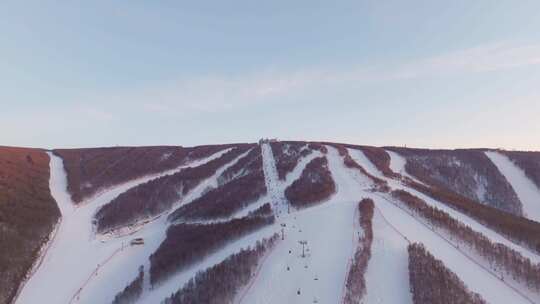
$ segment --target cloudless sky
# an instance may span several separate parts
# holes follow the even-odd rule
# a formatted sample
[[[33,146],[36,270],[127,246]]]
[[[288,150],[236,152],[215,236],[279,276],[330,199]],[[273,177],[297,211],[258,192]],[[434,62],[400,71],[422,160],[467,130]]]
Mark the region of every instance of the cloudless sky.
[[[522,0],[378,1],[238,1],[18,1],[4,0],[0,5],[0,145],[28,146],[49,148],[127,145],[185,145],[253,141],[261,137],[302,140],[324,140],[375,145],[403,145],[421,147],[502,147],[510,149],[540,150],[540,2]]]

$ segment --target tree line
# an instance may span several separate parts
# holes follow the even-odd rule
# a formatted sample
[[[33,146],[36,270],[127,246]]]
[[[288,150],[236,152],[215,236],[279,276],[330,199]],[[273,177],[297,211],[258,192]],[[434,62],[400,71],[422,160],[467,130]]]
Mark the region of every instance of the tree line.
[[[182,206],[173,212],[170,216],[170,220],[208,220],[228,217],[264,196],[267,192],[264,175],[262,171],[256,171],[233,180],[217,188],[211,190],[189,203]]]
[[[344,304],[354,304],[359,303],[366,292],[366,288],[365,273],[367,269],[369,260],[371,256],[371,248],[373,240],[373,233],[372,222],[374,211],[374,202],[370,199],[366,198],[358,203],[359,221],[362,233],[358,240],[358,244],[347,276],[346,287],[346,293],[344,297]]]
[[[281,142],[271,142],[270,145],[274,157],[279,179],[281,180],[285,180],[287,174],[292,171],[296,166],[301,158],[308,155],[313,152],[307,147],[305,142],[290,142],[285,141]]]
[[[368,146],[353,146],[352,148],[360,149],[368,159],[379,171],[383,173],[384,176],[391,178],[395,178],[400,175],[394,172],[390,168],[390,163],[391,159],[387,152],[383,148]]]
[[[0,303],[10,303],[15,296],[21,284],[29,274],[33,264],[39,256],[41,248],[47,243],[53,230],[61,215],[57,205],[50,192],[49,185],[50,170],[49,165],[50,158],[43,150],[22,148],[0,147]]]
[[[522,283],[534,292],[540,292],[540,265],[531,263],[531,260],[523,256],[518,252],[500,243],[494,243],[482,234],[472,229],[468,226],[453,218],[445,212],[430,206],[419,198],[405,191],[399,190],[394,190],[392,195],[407,206],[408,209],[427,220],[430,224],[439,229],[443,230],[451,236],[464,244],[471,250],[475,252],[493,268],[511,276],[515,280]]]
[[[228,217],[252,203],[256,201],[267,193],[265,178],[262,165],[261,151],[259,145],[257,148],[253,148],[248,154],[233,165],[227,168],[222,174],[218,180],[221,180],[218,187],[210,190],[203,194],[198,198],[174,211],[170,216],[170,220],[207,220]]]
[[[226,245],[229,242],[233,241],[257,230],[263,227],[274,223],[274,217],[247,216],[242,218],[233,220],[226,222],[207,224],[179,224],[170,226],[167,230],[165,239],[154,253],[150,257],[150,281],[152,285],[157,284],[176,272],[182,270],[186,267],[202,260],[207,256]]]
[[[475,219],[493,230],[502,234],[512,240],[540,253],[540,223],[518,216],[511,214],[490,206],[484,205],[463,196],[447,189],[432,185],[428,186],[409,179],[404,179],[406,185]]]
[[[73,201],[77,203],[97,193],[99,190],[150,174],[156,173],[175,168],[190,160],[204,158],[227,148],[246,145],[242,144],[233,145],[209,145],[186,148],[179,146],[120,147],[73,149],[54,149],[53,153],[62,158],[67,175],[68,189]]]
[[[323,154],[327,154],[327,148],[323,143],[315,142],[311,142],[309,143],[308,144],[308,149],[313,150],[315,150],[320,152]]]
[[[285,191],[285,195],[291,205],[298,208],[302,208],[322,201],[330,197],[336,191],[336,186],[329,169],[327,158],[323,156],[315,158],[308,163],[302,172],[300,177],[291,184]]]
[[[448,189],[480,203],[487,204],[496,208],[518,216],[522,216],[522,205],[513,188],[499,170],[482,150],[462,149],[450,150],[401,149],[401,153],[407,156],[406,171],[426,184]],[[486,192],[482,195],[477,194],[480,186]]]
[[[255,216],[268,217],[273,215],[273,211],[270,203],[265,203],[260,207],[253,211],[249,212],[248,216],[252,216],[251,217]]]
[[[102,233],[119,228],[137,221],[143,219],[157,215],[167,210],[176,202],[205,179],[213,175],[221,167],[230,162],[247,150],[249,146],[235,148],[224,154],[220,157],[196,167],[188,167],[174,174],[160,177],[137,186],[119,195],[108,204],[100,208],[96,214],[95,219],[98,232]]]
[[[243,157],[223,171],[223,172],[218,178],[218,185],[222,185],[232,180],[243,176],[255,171],[262,171],[263,164],[261,147],[258,144],[251,149],[247,155]]]
[[[471,292],[459,278],[459,277],[445,266],[443,262],[437,259],[430,253],[425,248],[422,244],[416,243],[408,245],[409,262],[408,266],[409,272],[409,276],[410,290],[413,296],[413,304],[461,304],[465,303],[476,304],[488,304],[476,293]]]
[[[346,146],[339,144],[332,144],[338,151],[339,155],[343,158],[344,164],[347,168],[355,169],[360,171],[364,175],[371,179],[376,186],[378,191],[383,192],[388,192],[390,188],[388,186],[387,182],[375,176],[370,173],[362,166],[357,163],[351,156]]]
[[[230,256],[222,262],[198,273],[180,289],[165,300],[163,304],[225,304],[232,303],[242,287],[246,286],[255,273],[259,262],[263,255],[276,244],[279,238],[278,234],[274,234],[272,237],[258,242],[253,248],[243,249],[241,251]]]
[[[144,270],[144,266],[140,265],[137,277],[130,283],[120,292],[116,295],[112,303],[113,304],[128,304],[133,303],[141,296],[143,289]]]
[[[524,171],[526,176],[540,189],[540,152],[533,152],[511,151],[498,151],[504,154],[508,157],[520,168]]]

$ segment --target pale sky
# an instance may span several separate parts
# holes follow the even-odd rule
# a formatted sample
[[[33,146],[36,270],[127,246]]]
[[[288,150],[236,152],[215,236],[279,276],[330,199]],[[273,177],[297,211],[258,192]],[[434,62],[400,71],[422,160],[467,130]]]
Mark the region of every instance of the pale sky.
[[[412,147],[501,147],[511,149],[540,150],[540,1],[501,0],[405,1],[236,1],[19,1],[3,0],[0,7],[0,145],[43,147],[47,148],[128,145],[186,145],[254,141],[261,137],[301,140],[322,140],[374,145],[406,145]]]

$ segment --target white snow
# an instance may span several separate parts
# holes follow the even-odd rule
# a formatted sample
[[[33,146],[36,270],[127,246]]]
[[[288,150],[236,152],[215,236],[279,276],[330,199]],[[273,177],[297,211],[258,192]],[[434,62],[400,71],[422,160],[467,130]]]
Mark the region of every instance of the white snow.
[[[280,184],[278,172],[276,166],[275,159],[271,147],[268,143],[263,143],[261,147],[263,163],[263,168],[265,179],[266,186],[268,195],[276,215],[286,212],[286,200],[283,193],[278,185]]]
[[[486,156],[491,160],[514,189],[522,204],[524,216],[529,219],[540,222],[540,189],[525,175],[524,171],[520,168],[506,156],[498,152],[488,151],[490,152],[485,152]]]
[[[111,302],[115,295],[136,277],[139,265],[144,265],[145,269],[145,282],[148,284],[149,272],[149,256],[156,250],[166,237],[166,230],[169,224],[167,216],[177,208],[192,201],[201,196],[204,191],[209,187],[216,187],[218,182],[217,179],[227,168],[233,165],[249,152],[245,152],[224,166],[217,170],[213,176],[203,181],[193,189],[179,202],[168,211],[158,217],[153,221],[148,223],[141,229],[132,234],[127,240],[128,241],[134,238],[142,237],[145,241],[144,246],[138,246],[133,248],[134,250],[129,250],[122,252],[122,257],[113,259],[107,264],[105,270],[100,271],[99,279],[91,280],[85,287],[81,295],[81,299],[80,303],[88,303],[103,302],[101,303]],[[125,237],[112,240],[115,242],[126,241]],[[144,295],[147,294],[149,286],[147,285]]]
[[[231,254],[235,253],[256,243],[256,241],[270,236],[279,231],[280,226],[276,224],[265,228],[233,242],[206,258],[202,262],[192,266],[185,270],[174,275],[164,283],[150,290],[146,290],[138,303],[158,303],[175,292],[199,271],[203,271],[223,261]],[[300,176],[302,170],[309,161],[320,154],[313,153],[301,159],[293,171],[286,176],[286,181],[279,181],[274,158],[269,144],[262,144],[263,168],[267,190],[267,195],[261,198],[256,202],[241,210],[232,216],[232,218],[238,218],[243,216],[259,207],[263,204],[270,201],[275,202],[274,208],[278,207],[282,214],[286,214],[286,200],[283,193],[284,189],[291,183]],[[228,219],[223,219],[214,221],[207,221],[204,223],[216,222],[220,222]],[[133,279],[136,275],[135,270],[131,276]],[[136,269],[136,265],[132,263],[131,268]],[[164,239],[163,235],[157,245]],[[116,267],[114,269],[121,269],[120,266]],[[111,271],[111,276],[115,273]]]
[[[353,160],[354,160],[360,165],[368,172],[374,176],[380,178],[380,179],[384,179],[385,177],[382,172],[378,170],[374,164],[369,160],[362,150],[348,148],[349,155],[350,155]]]
[[[405,158],[399,154],[395,152],[387,150],[385,150],[390,157],[390,168],[393,172],[401,174],[401,175],[406,176],[412,179],[415,179],[407,173],[405,168],[407,162]]]
[[[443,239],[397,207],[379,197],[375,194],[370,194],[376,203],[377,208],[386,222],[410,240],[424,243],[429,250],[449,268],[459,276],[471,290],[480,294],[490,303],[528,303],[529,301],[497,278],[466,257]],[[481,232],[493,241],[502,243],[518,251],[525,256],[530,258],[534,262],[540,261],[539,256],[527,249],[517,245],[472,219],[418,192],[403,185],[397,180],[385,178],[391,187],[406,190],[423,199],[429,204],[443,210],[475,230]],[[380,228],[375,228],[374,233],[375,237],[374,250],[366,279],[368,286],[373,286],[369,281],[378,279],[372,275],[372,263],[378,263],[380,254],[375,253],[377,249],[377,240]],[[373,287],[367,287],[367,303],[378,303],[378,299],[388,298],[388,295],[374,295]],[[374,166],[370,166],[368,160],[352,153],[353,158],[368,171],[374,170]],[[400,161],[392,168],[398,172],[403,172],[404,162]],[[406,243],[397,241],[390,243],[396,247],[400,243],[406,247]],[[529,292],[522,287],[521,292],[530,296]],[[396,253],[390,259],[397,259],[400,254]],[[403,269],[405,261],[401,259],[401,269]],[[392,262],[388,261],[382,265],[392,265]],[[389,301],[381,301],[380,303],[393,303]],[[375,175],[378,171],[370,171]],[[399,302],[399,298],[392,300]],[[378,216],[375,215],[375,222]],[[394,250],[399,252],[399,248]],[[407,250],[404,246],[402,250]],[[395,262],[399,266],[399,262]]]
[[[240,252],[241,250],[255,245],[257,241],[269,237],[278,232],[277,227],[272,225],[261,229],[253,233],[232,242],[228,244],[223,248],[208,256],[201,262],[193,265],[182,271],[175,274],[166,281],[150,290],[146,290],[137,303],[159,303],[181,288],[197,273],[215,265],[220,263],[232,254]]]
[[[430,252],[463,280],[468,288],[478,293],[489,303],[530,303],[514,290],[470,259],[439,235],[387,200],[392,198],[371,191],[372,181],[358,170],[346,168],[336,148],[328,147],[327,159],[337,190],[327,201],[306,209],[288,211],[284,191],[288,185],[298,178],[308,162],[322,154],[316,150],[301,159],[293,171],[288,174],[285,181],[279,181],[272,150],[268,144],[262,144],[263,167],[268,194],[232,217],[240,217],[269,201],[273,202],[277,218],[276,224],[264,228],[230,243],[184,271],[175,274],[162,284],[151,289],[148,282],[148,258],[164,239],[168,225],[167,216],[172,210],[132,231],[131,235],[104,239],[95,237],[91,223],[94,212],[121,193],[141,183],[160,176],[173,173],[177,169],[138,179],[106,190],[79,207],[74,207],[67,190],[66,175],[60,158],[51,155],[51,192],[58,204],[62,214],[62,220],[55,238],[46,252],[43,262],[22,290],[17,303],[41,303],[45,300],[49,303],[71,303],[71,299],[84,284],[76,303],[110,303],[114,296],[137,276],[139,264],[145,266],[145,285],[143,294],[138,303],[159,303],[181,287],[198,272],[219,263],[232,254],[280,231],[284,223],[285,239],[277,244],[264,261],[250,288],[245,291],[242,303],[324,303],[341,303],[348,267],[357,244],[357,235],[360,231],[356,222],[358,215],[355,211],[360,200],[369,196],[377,203],[373,221],[374,237],[371,256],[366,273],[367,292],[362,303],[413,303],[409,290],[407,240],[423,243]],[[352,158],[372,174],[387,181],[392,188],[406,190],[447,213],[495,242],[502,243],[518,251],[535,262],[540,262],[540,256],[510,241],[465,215],[404,185],[400,181],[384,177],[360,150],[349,149]],[[516,173],[516,166],[496,159],[495,163],[513,186],[523,202],[522,195],[532,200],[534,193],[519,188],[531,181]],[[217,171],[215,175],[200,184],[174,207],[180,206],[200,196],[206,188],[219,186],[217,179],[225,169],[243,157],[245,153]],[[387,151],[391,157],[391,169],[406,176],[404,169],[406,160],[397,153]],[[141,236],[145,241],[144,246],[127,246],[130,240]],[[222,155],[223,151],[218,154],[190,165],[198,165]],[[301,240],[307,241],[306,257],[302,257]],[[105,261],[96,274],[92,275],[98,265]]]
[[[284,193],[285,189],[301,176],[302,171],[311,160],[322,155],[319,151],[313,151],[305,157],[301,157],[294,169],[285,176],[285,181],[280,180],[279,177],[274,156],[270,146],[268,143],[261,144],[263,161],[263,168],[268,195],[269,199],[273,205],[274,213],[279,217],[280,215],[288,212],[288,203]]]
[[[42,263],[25,285],[15,303],[29,304],[34,303],[42,303],[44,298],[51,303],[70,303],[76,299],[72,299],[84,285],[98,280],[92,280],[98,265],[111,259],[109,263],[116,261],[119,255],[129,254],[142,248],[148,248],[149,243],[143,246],[122,248],[131,238],[120,238],[112,239],[108,242],[103,242],[95,237],[92,227],[92,219],[95,212],[120,194],[140,184],[155,178],[176,172],[188,166],[196,166],[215,158],[228,151],[224,150],[204,159],[197,160],[182,167],[164,172],[136,179],[106,190],[79,206],[75,207],[67,191],[67,181],[62,161],[59,157],[49,154],[51,158],[51,170],[50,185],[51,193],[60,208],[62,218],[60,226],[54,240],[47,249]],[[129,282],[135,277],[130,271],[134,274],[137,270],[138,264],[134,268],[115,272],[114,276],[121,277],[124,272],[129,275]],[[103,267],[99,267],[98,274],[100,278]],[[150,243],[160,241],[156,238],[148,241]],[[152,229],[138,233],[151,233]],[[112,281],[109,289],[115,286]]]
[[[294,169],[286,175],[285,180],[285,182],[282,182],[281,186],[282,190],[283,191],[295,181],[300,177],[306,165],[314,159],[323,155],[320,151],[315,150],[306,156],[301,158],[300,159]]]
[[[345,173],[342,160],[334,148],[328,146],[329,152],[327,156],[334,180],[338,185],[338,192],[327,201],[316,206],[287,214],[279,218],[279,224],[285,224],[285,240],[279,243],[269,256],[262,267],[260,273],[253,286],[244,297],[242,303],[313,303],[314,299],[321,303],[339,303],[343,294],[343,289],[348,268],[348,262],[352,256],[353,249],[356,245],[351,238],[355,231],[354,221],[355,209],[361,197],[360,186]],[[305,258],[302,257],[302,247],[298,242],[303,240],[307,241],[308,251]]]
[[[445,204],[438,201],[416,190],[403,185],[400,181],[388,178],[384,178],[392,189],[399,189],[407,191],[423,200],[430,205],[447,213],[452,217],[467,225],[472,229],[482,234],[487,237],[493,242],[503,244],[521,253],[525,257],[536,263],[540,263],[540,255],[526,248],[511,241],[505,237],[480,223],[474,219],[454,209],[449,207]],[[357,152],[351,150],[351,157],[361,164],[366,170],[370,167],[368,163],[362,162],[362,158],[357,157]],[[370,172],[368,169],[369,173],[374,174],[377,172]],[[366,158],[365,161],[370,162]]]
[[[467,257],[453,246],[438,235],[405,212],[391,203],[379,197],[375,196],[376,206],[384,217],[399,231],[412,242],[416,242],[423,243],[429,251],[438,259],[442,260],[447,268],[456,273],[459,277],[471,291],[478,293],[489,303],[495,304],[500,303],[532,303],[506,284],[498,278]]]
[[[412,304],[412,296],[409,290],[408,254],[407,250],[408,242],[386,222],[377,209],[375,209],[373,217],[373,231],[374,235],[371,256],[365,276],[367,293],[364,298],[364,303]]]
[[[517,251],[535,263],[540,263],[540,256],[534,252],[509,240],[505,237],[489,228],[481,224],[474,219],[456,210],[451,208],[446,205],[431,198],[413,189],[401,186],[401,188],[422,199],[428,204],[441,210],[449,214],[450,216],[468,226],[472,229],[482,234],[488,238],[493,242],[503,244]]]
[[[221,223],[230,221],[230,220],[242,218],[250,214],[249,213],[254,211],[261,207],[265,204],[270,202],[267,195],[264,195],[259,198],[248,205],[229,216],[211,219],[205,220],[207,219],[199,220],[186,220],[182,219],[174,223],[197,224],[204,224]]]
[[[388,178],[384,178],[393,189],[400,189],[408,191],[424,200],[430,205],[446,212],[451,216],[472,228],[474,230],[481,233],[487,237],[493,242],[500,243],[505,245],[519,252],[524,256],[528,258],[533,262],[536,263],[540,262],[540,256],[527,248],[525,248],[510,241],[501,235],[479,223],[475,220],[421,193],[402,184],[400,181]],[[369,165],[367,158],[358,157],[359,152],[355,152],[350,155],[361,165],[369,171],[375,168]],[[424,242],[426,241],[423,236],[418,236],[417,239],[409,237],[415,233],[410,234],[404,233],[409,239]],[[514,293],[513,297],[519,296],[510,288],[506,286],[509,293],[508,298],[512,298],[511,294]],[[529,291],[522,286],[518,286],[522,293],[530,295]],[[437,252],[432,252],[437,258],[441,259],[446,263],[445,257],[439,257]],[[450,267],[461,278],[467,275],[462,271],[460,274]],[[482,293],[487,292],[490,288],[484,288],[477,292]],[[373,195],[377,203],[381,201],[381,199],[376,199],[378,195]],[[400,209],[387,202],[385,202],[395,209],[401,210]],[[395,222],[388,216],[386,216],[392,224]],[[369,172],[376,175],[377,171],[376,171]],[[393,212],[392,216],[396,216],[395,211],[391,211]],[[489,301],[486,296],[485,298],[488,302],[493,303]],[[402,211],[403,215],[408,213]],[[527,300],[522,298],[523,301],[527,302]],[[383,209],[383,214],[387,215],[384,211]],[[466,281],[467,286],[469,286],[468,282]],[[467,280],[471,280],[468,276]],[[489,275],[493,277],[491,274],[487,273]],[[370,289],[368,287],[368,294]],[[410,219],[414,219],[409,216]]]
[[[477,174],[475,174],[474,178],[476,182],[476,187],[475,192],[477,199],[478,202],[484,202],[487,191],[486,189],[487,185],[487,181],[484,177]]]
[[[166,152],[168,153],[164,153],[160,158],[160,161],[164,161],[168,159],[173,153],[171,152]]]

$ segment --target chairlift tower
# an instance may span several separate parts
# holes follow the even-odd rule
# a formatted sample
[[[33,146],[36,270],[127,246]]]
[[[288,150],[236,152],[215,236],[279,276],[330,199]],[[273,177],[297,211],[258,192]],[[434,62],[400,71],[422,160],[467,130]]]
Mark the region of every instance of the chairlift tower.
[[[307,240],[302,240],[298,242],[302,245],[302,258],[305,258],[305,247],[307,244]]]

